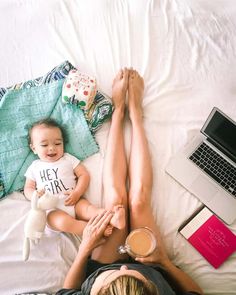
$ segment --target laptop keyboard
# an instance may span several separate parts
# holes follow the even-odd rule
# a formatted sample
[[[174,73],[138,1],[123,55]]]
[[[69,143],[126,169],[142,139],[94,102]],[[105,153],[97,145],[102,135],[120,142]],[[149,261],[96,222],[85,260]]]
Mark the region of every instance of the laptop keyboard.
[[[236,195],[236,168],[228,162],[221,156],[205,143],[202,143],[194,152],[189,158],[192,161],[202,170],[208,174],[212,178],[228,192],[235,197]]]

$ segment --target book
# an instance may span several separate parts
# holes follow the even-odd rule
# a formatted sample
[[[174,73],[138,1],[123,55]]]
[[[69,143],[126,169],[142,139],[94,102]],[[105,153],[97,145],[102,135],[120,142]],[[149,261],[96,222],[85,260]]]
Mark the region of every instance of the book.
[[[184,236],[187,240],[214,268],[218,268],[232,253],[236,251],[236,235],[217,217],[206,207],[203,207],[184,224],[179,230],[180,234]]]

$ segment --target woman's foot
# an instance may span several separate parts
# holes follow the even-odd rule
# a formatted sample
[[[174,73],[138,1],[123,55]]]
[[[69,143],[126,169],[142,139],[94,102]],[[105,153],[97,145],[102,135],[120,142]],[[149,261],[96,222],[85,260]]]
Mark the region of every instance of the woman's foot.
[[[136,70],[131,69],[129,72],[128,91],[128,105],[130,117],[132,119],[133,116],[142,116],[142,102],[144,87],[144,81],[143,79]]]
[[[112,90],[112,96],[113,102],[115,109],[121,109],[123,112],[125,108],[125,100],[128,87],[129,75],[129,70],[126,68],[122,69],[121,69],[116,76],[113,81]]]

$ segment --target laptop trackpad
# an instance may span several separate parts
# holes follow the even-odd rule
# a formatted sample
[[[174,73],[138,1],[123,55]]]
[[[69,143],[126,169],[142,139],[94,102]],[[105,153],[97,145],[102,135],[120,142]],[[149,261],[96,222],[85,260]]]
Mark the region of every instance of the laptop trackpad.
[[[192,192],[204,202],[204,200],[206,201],[210,201],[216,194],[218,190],[214,185],[210,183],[206,177],[199,175],[194,181],[191,186],[191,188]]]

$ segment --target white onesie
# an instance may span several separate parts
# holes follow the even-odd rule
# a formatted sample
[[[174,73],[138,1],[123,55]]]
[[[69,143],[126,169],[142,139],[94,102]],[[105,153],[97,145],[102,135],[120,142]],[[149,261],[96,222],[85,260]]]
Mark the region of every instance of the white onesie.
[[[64,206],[64,200],[68,197],[63,194],[75,188],[76,182],[76,176],[73,171],[80,162],[77,158],[67,153],[57,161],[55,162],[46,162],[39,159],[32,162],[24,176],[36,182],[36,188],[39,190],[44,189],[54,195],[58,195],[59,199],[59,203],[57,208],[63,210],[75,218],[74,206]]]

